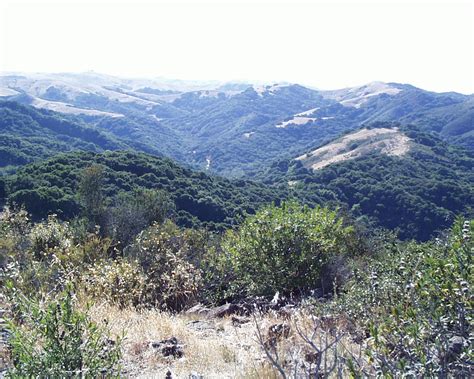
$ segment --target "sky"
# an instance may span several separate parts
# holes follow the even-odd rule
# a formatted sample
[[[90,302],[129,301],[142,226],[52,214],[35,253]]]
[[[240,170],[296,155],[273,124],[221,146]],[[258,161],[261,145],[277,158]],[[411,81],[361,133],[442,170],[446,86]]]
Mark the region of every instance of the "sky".
[[[149,78],[156,77],[201,80],[277,82],[292,82],[324,89],[334,89],[364,84],[373,81],[409,83],[433,91],[455,91],[468,94],[474,93],[474,1],[399,0],[395,1],[242,0],[238,1],[130,0],[84,0],[80,1],[0,0],[0,71],[31,72],[77,72],[92,71],[120,76]]]

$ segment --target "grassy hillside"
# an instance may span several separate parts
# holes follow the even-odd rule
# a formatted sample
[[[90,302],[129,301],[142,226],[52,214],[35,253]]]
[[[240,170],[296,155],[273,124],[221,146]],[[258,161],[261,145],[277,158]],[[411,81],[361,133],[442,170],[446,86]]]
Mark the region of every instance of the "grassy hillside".
[[[392,229],[399,229],[401,238],[414,238],[425,240],[431,237],[434,232],[446,228],[453,220],[455,215],[461,213],[472,213],[474,206],[474,158],[471,153],[446,143],[436,136],[424,132],[414,127],[403,127],[397,124],[381,123],[371,126],[377,128],[397,128],[410,140],[408,152],[402,155],[387,155],[375,149],[362,149],[364,142],[359,140],[357,144],[362,146],[348,146],[349,150],[353,148],[362,150],[363,154],[354,156],[350,159],[329,164],[314,170],[310,168],[318,162],[308,153],[309,166],[305,163],[305,159],[295,160],[285,160],[274,163],[272,167],[257,177],[269,184],[290,184],[294,197],[306,199],[309,203],[324,194],[332,196],[333,201],[345,204],[353,215],[377,225]],[[356,133],[349,133],[346,137]],[[337,144],[339,139],[332,143]]]

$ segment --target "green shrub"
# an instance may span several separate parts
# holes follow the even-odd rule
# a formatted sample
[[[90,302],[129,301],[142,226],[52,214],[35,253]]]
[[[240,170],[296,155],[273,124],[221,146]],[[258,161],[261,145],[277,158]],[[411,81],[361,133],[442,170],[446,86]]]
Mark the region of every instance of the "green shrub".
[[[378,257],[357,273],[347,287],[347,291],[341,300],[345,312],[370,335],[367,354],[382,375],[396,377],[407,376],[468,377],[474,374],[472,364],[474,353],[471,343],[474,331],[472,327],[474,302],[471,286],[473,282],[473,243],[472,236],[474,224],[458,220],[448,237],[423,244],[412,243],[394,246],[390,254]]]
[[[118,194],[114,201],[114,205],[110,210],[110,220],[107,226],[107,231],[108,235],[113,236],[114,241],[122,247],[127,247],[140,232],[153,224],[154,222],[161,223],[167,218],[173,209],[174,205],[169,196],[165,191],[159,190],[139,189],[141,190],[135,190],[132,194],[123,192]]]
[[[59,255],[67,254],[72,247],[72,236],[69,230],[68,223],[66,222],[60,222],[55,215],[50,215],[47,220],[47,221],[35,224],[30,232],[31,250],[34,256],[37,260],[50,259],[52,254]]]
[[[198,238],[199,233],[195,231],[181,230],[169,220],[161,225],[156,224],[148,228],[141,233],[126,254],[129,259],[136,260],[146,277],[146,284],[142,300],[144,304],[156,306],[169,310],[178,311],[182,309],[197,296],[201,283],[201,271],[191,263],[195,255],[199,254],[202,247]]]
[[[8,322],[10,334],[9,342],[14,367],[6,374],[13,378],[36,377],[44,378],[48,377],[61,378],[113,376],[119,375],[119,362],[121,355],[120,340],[116,341],[110,340],[107,331],[90,321],[88,315],[77,310],[73,295],[69,289],[59,294],[57,298],[44,298],[37,300],[32,300],[16,292],[10,283],[10,289],[14,294],[12,301],[16,316]]]
[[[223,296],[272,295],[278,291],[285,294],[314,289],[323,286],[329,286],[332,279],[327,283],[322,282],[322,272],[334,258],[348,254],[348,243],[353,234],[353,228],[344,226],[342,218],[338,217],[336,212],[325,208],[318,207],[314,209],[289,201],[280,207],[267,206],[253,216],[246,219],[237,231],[228,231],[223,240],[222,251],[214,267],[231,281]],[[230,270],[232,277],[227,276]]]
[[[104,300],[111,303],[119,305],[121,307],[143,305],[143,300],[146,291],[147,279],[141,268],[136,261],[128,261],[120,258],[115,260],[107,260],[99,261],[88,269],[81,277],[83,287],[87,295],[100,300]]]

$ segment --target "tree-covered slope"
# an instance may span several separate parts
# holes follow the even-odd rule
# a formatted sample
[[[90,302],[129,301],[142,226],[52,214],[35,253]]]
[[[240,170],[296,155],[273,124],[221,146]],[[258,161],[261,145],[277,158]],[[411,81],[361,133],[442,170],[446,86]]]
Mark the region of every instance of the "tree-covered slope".
[[[418,88],[406,85],[395,85],[403,90],[397,96],[377,98],[367,104],[364,116],[367,118],[358,120],[359,122],[386,121],[396,121],[406,124],[414,124],[429,132],[434,132],[449,142],[463,146],[474,152],[473,136],[474,130],[474,98],[456,93],[435,93],[422,90]]]
[[[37,108],[12,101],[0,101],[0,169],[7,172],[25,164],[50,157],[62,152],[81,151],[130,150],[141,151],[160,156],[164,155],[183,160],[183,153],[180,148],[182,139],[177,137],[172,131],[158,125],[156,121],[136,113],[130,114],[127,118],[121,117],[74,116]]]
[[[66,219],[80,213],[81,207],[77,194],[78,182],[83,168],[96,164],[103,166],[105,175],[104,192],[111,203],[120,192],[129,192],[142,188],[164,190],[169,194],[176,207],[175,217],[180,225],[206,225],[216,230],[236,224],[244,212],[252,213],[262,205],[291,197],[310,205],[322,204],[341,207],[369,226],[397,229],[401,237],[425,240],[449,226],[457,214],[470,213],[474,207],[474,159],[471,154],[415,127],[404,127],[397,124],[379,123],[364,129],[396,129],[397,133],[380,134],[380,139],[369,136],[370,144],[360,141],[347,147],[363,152],[347,160],[329,164],[315,170],[301,159],[284,160],[276,162],[268,169],[256,174],[254,178],[265,183],[223,179],[181,167],[167,159],[133,152],[69,153],[23,167],[15,175],[4,177],[3,194],[10,202],[23,203],[34,216],[40,218],[54,211]],[[384,143],[397,149],[392,140],[383,141],[386,134],[393,138],[402,134],[408,139],[409,149],[398,156],[386,151]]]
[[[273,189],[263,185],[241,180],[235,181],[210,176],[202,172],[193,171],[182,167],[165,158],[159,158],[141,153],[108,151],[103,153],[81,152],[62,154],[48,160],[28,165],[20,169],[13,175],[4,178],[6,185],[6,196],[11,203],[23,204],[37,218],[45,217],[49,214],[56,213],[64,218],[70,218],[81,213],[81,207],[77,193],[82,170],[92,165],[101,165],[104,171],[104,194],[112,203],[120,192],[131,192],[142,188],[165,190],[175,203],[176,211],[175,217],[178,223],[185,226],[204,225],[214,229],[232,226],[245,212],[252,213],[260,206],[284,198],[285,191]]]
[[[134,149],[156,155],[161,154],[197,168],[230,177],[245,177],[248,173],[279,159],[289,158],[303,153],[313,147],[331,140],[344,132],[357,129],[363,123],[379,121],[393,121],[417,125],[429,132],[434,132],[449,142],[461,145],[473,151],[474,115],[473,97],[456,93],[433,93],[406,84],[373,82],[362,86],[330,91],[322,91],[295,84],[247,85],[240,83],[217,83],[169,82],[160,80],[124,79],[92,73],[78,74],[41,74],[0,76],[0,89],[4,97],[26,104],[72,114],[84,123],[119,139]]]
[[[252,87],[232,96],[226,96],[222,93],[215,98],[198,98],[194,96],[182,96],[171,104],[186,110],[186,114],[179,118],[163,119],[163,123],[173,129],[179,130],[181,134],[191,136],[189,143],[191,153],[186,160],[195,166],[203,168],[207,166],[212,171],[227,176],[237,177],[243,176],[252,168],[260,167],[283,155],[290,156],[305,147],[327,136],[333,137],[346,128],[327,130],[322,128],[318,130],[313,126],[297,128],[276,128],[278,124],[298,113],[330,104],[331,100],[326,100],[316,91],[297,85],[273,85],[256,90]]]
[[[32,107],[21,105],[15,102],[0,102],[0,169],[4,169],[8,166],[20,166],[36,160],[47,158],[58,153],[76,150],[97,151],[123,149],[128,146],[109,135],[94,128],[80,123],[76,120],[64,117],[57,113],[43,110],[39,110]]]
[[[269,184],[287,184],[297,198],[302,198],[311,203],[323,196],[337,203],[346,204],[351,213],[356,217],[367,220],[375,226],[381,226],[391,229],[399,229],[401,238],[414,238],[425,240],[432,236],[434,232],[439,231],[449,226],[456,214],[471,213],[474,208],[474,156],[465,150],[448,144],[437,137],[412,126],[404,127],[397,124],[377,123],[371,128],[398,128],[409,140],[409,150],[402,155],[386,154],[376,149],[365,149],[363,154],[354,156],[350,159],[323,165],[309,166],[301,159],[275,162],[270,169],[257,176]],[[349,145],[346,154],[352,149],[360,148],[361,141],[357,141],[357,146]],[[322,167],[314,170],[310,167]],[[333,144],[340,143],[337,139]]]

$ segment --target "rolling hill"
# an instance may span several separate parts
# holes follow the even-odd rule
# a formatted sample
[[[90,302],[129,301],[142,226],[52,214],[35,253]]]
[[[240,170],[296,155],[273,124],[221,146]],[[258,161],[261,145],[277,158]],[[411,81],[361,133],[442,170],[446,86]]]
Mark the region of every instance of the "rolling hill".
[[[348,131],[357,129],[361,124],[378,121],[394,121],[416,125],[428,132],[434,132],[449,142],[464,146],[473,151],[474,115],[473,97],[456,93],[433,93],[406,84],[374,82],[362,86],[330,91],[315,90],[295,84],[279,84],[257,85],[242,83],[196,82],[172,81],[161,79],[125,79],[88,72],[83,74],[20,74],[0,76],[0,97],[38,108],[45,108],[72,115],[85,123],[120,139],[132,141],[136,149],[154,154],[158,152],[191,166],[230,177],[243,177],[275,160],[296,156],[327,142]]]
[[[472,215],[474,207],[474,157],[471,152],[449,144],[431,133],[426,133],[418,127],[385,122],[378,122],[349,133],[316,149],[292,159],[275,162],[271,167],[255,176],[269,185],[285,185],[292,190],[292,195],[307,202],[320,201],[321,197],[339,204],[344,204],[354,217],[364,220],[366,224],[399,231],[400,237],[427,240],[436,232],[445,229],[458,214]]]
[[[130,151],[82,152],[71,152],[25,166],[12,175],[3,177],[1,186],[5,200],[25,205],[35,218],[42,218],[53,212],[66,219],[79,215],[81,207],[76,193],[81,170],[95,163],[104,167],[105,179],[104,191],[111,204],[120,192],[132,192],[141,188],[165,190],[176,205],[176,221],[182,226],[204,226],[218,230],[236,225],[244,213],[252,213],[262,205],[291,198],[312,206],[322,204],[340,207],[369,228],[381,227],[398,231],[401,238],[425,240],[449,226],[457,214],[472,214],[474,206],[474,158],[472,154],[416,127],[384,122],[364,126],[305,154],[276,162],[254,174],[254,181],[226,179],[182,167],[168,159]]]

